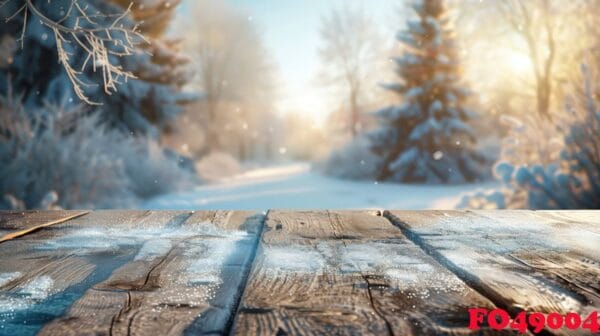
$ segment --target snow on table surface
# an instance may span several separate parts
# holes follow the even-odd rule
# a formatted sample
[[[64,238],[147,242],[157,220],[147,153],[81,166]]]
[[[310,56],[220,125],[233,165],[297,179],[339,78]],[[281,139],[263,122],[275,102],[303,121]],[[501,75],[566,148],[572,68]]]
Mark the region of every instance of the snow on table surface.
[[[600,308],[600,297],[598,287],[600,276],[600,255],[597,250],[600,245],[600,234],[595,232],[600,226],[600,211],[564,211],[560,212],[503,210],[499,211],[388,211],[385,216],[409,233],[422,247],[455,272],[502,308],[514,311],[525,310],[532,312],[558,312],[562,314],[573,311],[585,316]],[[572,334],[564,329],[556,334]]]
[[[274,210],[267,213],[252,211],[163,211],[111,210],[89,212],[75,218],[65,212],[23,212],[18,219],[13,213],[0,213],[0,229],[15,230],[32,229],[0,243],[0,335],[111,334],[115,335],[136,334],[276,334],[280,329],[289,334],[387,334],[436,334],[435,330],[460,333],[468,323],[466,312],[469,307],[505,308],[514,315],[520,310],[563,313],[573,311],[586,315],[600,307],[599,287],[600,261],[596,247],[599,243],[600,211],[392,211]],[[272,179],[273,172],[256,178]],[[567,329],[553,334],[571,334]]]
[[[498,187],[497,181],[479,184],[449,185],[414,185],[342,180],[325,176],[311,169],[310,164],[299,163],[254,170],[213,184],[197,186],[190,191],[158,197],[140,205],[144,209],[238,209],[242,210],[275,208],[298,209],[414,209],[453,209],[464,195],[477,191],[494,189]]]

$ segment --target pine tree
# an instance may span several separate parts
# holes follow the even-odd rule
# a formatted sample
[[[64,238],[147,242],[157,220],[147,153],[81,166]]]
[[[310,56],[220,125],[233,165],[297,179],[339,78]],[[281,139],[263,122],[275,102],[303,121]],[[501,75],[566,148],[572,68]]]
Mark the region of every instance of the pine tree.
[[[105,43],[107,49],[116,53],[124,51],[122,46],[112,42],[127,38],[137,39],[127,55],[109,55],[107,59],[115,70],[114,87],[103,87],[102,82],[106,83],[106,77],[101,64],[93,63],[88,57],[90,51],[81,47],[73,37],[62,43],[76,80],[61,65],[54,31],[30,9],[25,16],[25,10],[19,11],[24,2],[17,0],[7,0],[0,9],[0,18],[4,21],[0,27],[0,39],[12,40],[17,46],[6,65],[0,71],[0,94],[6,95],[12,92],[22,97],[28,111],[43,110],[47,104],[66,107],[81,104],[82,99],[100,105],[89,108],[100,110],[103,120],[114,127],[124,131],[157,137],[180,111],[180,105],[189,101],[191,97],[183,93],[181,88],[187,79],[181,67],[188,61],[176,52],[173,41],[164,40],[163,35],[177,2],[165,0],[157,1],[138,0],[134,1],[108,0],[32,0],[31,4],[47,18],[70,29],[78,25],[85,27],[111,27],[116,21],[122,29],[139,30],[140,36],[127,37],[119,32],[103,35],[112,41]],[[128,7],[131,12],[125,17],[118,19]],[[82,15],[88,16],[89,21],[82,20]],[[74,9],[73,3],[80,5]]]
[[[482,176],[482,167],[485,162],[484,158],[473,149],[475,142],[475,134],[467,123],[475,114],[464,107],[469,91],[460,86],[461,67],[453,32],[443,0],[418,0],[412,5],[418,16],[418,20],[409,20],[407,30],[399,33],[396,38],[404,45],[406,50],[403,56],[394,59],[397,65],[397,74],[402,79],[401,83],[386,85],[384,87],[402,96],[404,104],[386,108],[375,113],[380,120],[380,128],[369,134],[373,152],[381,158],[379,179],[403,182],[432,183],[458,183],[475,180]]]
[[[113,99],[113,104],[120,108],[123,115],[130,115],[136,119],[130,122],[130,128],[143,130],[155,125],[159,126],[159,131],[169,126],[171,121],[182,111],[181,106],[196,99],[194,94],[183,92],[182,87],[191,78],[188,74],[186,66],[189,62],[188,58],[180,54],[178,48],[178,40],[168,39],[164,37],[174,11],[180,1],[168,0],[110,0],[125,8],[131,3],[132,18],[139,27],[140,31],[149,42],[140,45],[143,49],[141,53],[136,54],[136,58],[124,58],[127,67],[138,79],[121,86]]]

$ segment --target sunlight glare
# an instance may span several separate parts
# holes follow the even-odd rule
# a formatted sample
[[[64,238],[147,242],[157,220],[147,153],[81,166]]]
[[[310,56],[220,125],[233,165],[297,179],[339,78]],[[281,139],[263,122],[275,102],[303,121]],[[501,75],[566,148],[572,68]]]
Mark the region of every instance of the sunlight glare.
[[[312,123],[309,127],[316,128],[322,128],[325,124],[330,111],[327,107],[327,103],[322,96],[322,92],[313,88],[308,84],[301,86],[288,86],[285,90],[285,97],[279,101],[279,109],[281,114],[299,114],[309,119]]]
[[[508,61],[513,71],[520,74],[529,71],[531,64],[530,59],[525,55],[519,52],[514,52],[514,51],[509,54],[509,56]]]

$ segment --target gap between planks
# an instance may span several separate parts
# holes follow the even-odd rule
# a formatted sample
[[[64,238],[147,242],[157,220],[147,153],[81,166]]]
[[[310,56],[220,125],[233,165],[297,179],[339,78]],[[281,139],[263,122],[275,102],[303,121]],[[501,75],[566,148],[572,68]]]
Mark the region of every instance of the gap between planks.
[[[486,286],[480,283],[476,277],[471,275],[456,265],[433,248],[429,247],[421,238],[418,234],[414,232],[404,223],[400,220],[395,218],[387,210],[378,215],[385,218],[392,225],[400,229],[404,236],[411,241],[425,253],[432,257],[437,263],[454,274],[467,285],[491,301],[498,307],[508,311],[512,314],[510,307],[493,295],[489,295],[490,291]]]
[[[508,312],[512,320],[524,309],[518,309],[506,302],[503,298],[496,295],[491,287],[480,281],[476,274],[471,274],[469,271],[462,268],[446,257],[439,251],[434,246],[430,246],[425,240],[406,223],[402,219],[395,216],[392,212],[386,210],[377,215],[379,215],[387,219],[391,224],[400,229],[405,236],[423,251],[430,256],[443,267],[454,274],[468,286],[478,293],[492,302],[495,306]],[[533,334],[540,335],[556,335],[547,328],[535,333],[532,326],[528,326],[528,330]]]
[[[268,213],[257,252],[241,303],[236,314],[236,319],[230,334],[269,333],[293,333],[302,330],[308,335],[310,329],[302,329],[312,324],[314,332],[353,331],[359,330],[368,333],[399,335],[428,330],[430,334],[436,330],[440,333],[468,333],[466,319],[457,324],[457,315],[448,316],[450,304],[455,309],[449,312],[460,312],[463,319],[466,308],[472,305],[492,309],[496,306],[487,298],[474,290],[443,265],[423,252],[421,247],[415,244],[396,226],[378,212],[366,211],[318,212],[283,211]],[[344,268],[341,261],[333,259],[340,250],[352,256],[346,241],[354,241],[361,247],[363,241],[387,247],[387,245],[396,247],[395,252],[402,251],[400,257],[419,256],[417,262],[399,263],[402,271],[421,270],[413,265],[427,264],[435,274],[446,274],[455,285],[452,290],[439,293],[439,300],[405,294],[403,290],[395,291],[395,281],[377,278],[381,271],[361,265],[370,261],[359,260]],[[315,248],[315,253],[322,255],[324,264],[318,272],[325,270],[324,275],[314,276],[317,272],[311,268],[315,265],[281,267],[270,263],[268,250],[278,252],[279,248],[286,249],[291,245],[298,245],[303,258],[314,258],[311,247],[324,245],[325,252]],[[447,319],[441,324],[429,319],[413,324],[414,311]],[[290,273],[291,281],[265,281],[263,275],[273,276]],[[329,287],[332,293],[320,296],[319,286]],[[345,303],[330,299],[337,295],[344,295],[339,299],[355,298]],[[414,304],[424,300],[432,302],[414,309]],[[418,292],[419,288],[404,288],[409,293]],[[380,310],[381,307],[400,309],[397,316],[394,309]],[[290,282],[304,285],[299,287],[290,285]],[[375,279],[369,276],[374,271]],[[375,218],[373,224],[368,217]],[[311,276],[315,281],[307,281]],[[275,288],[274,292],[265,289]],[[402,313],[406,307],[408,312]]]
[[[492,302],[497,307],[507,310],[513,317],[518,311],[513,308],[502,299],[494,295],[494,290],[484,283],[478,281],[477,276],[462,268],[454,263],[437,250],[435,247],[431,246],[422,238],[420,233],[416,232],[399,218],[394,217],[392,213],[388,212],[377,211],[370,213],[374,216],[383,217],[393,227],[401,231],[402,235],[415,244],[422,251],[433,258],[435,262],[455,275],[469,287]],[[250,251],[248,262],[248,266],[242,275],[242,279],[238,288],[239,294],[232,306],[231,313],[224,329],[225,334],[232,334],[233,325],[241,307],[241,304],[246,292],[251,271],[254,265],[259,245],[261,242],[265,227],[265,224],[271,213],[271,209],[262,216],[260,224],[257,231],[257,237]],[[16,232],[8,234],[0,239],[0,243],[4,242],[8,240],[20,237],[52,225],[63,223],[69,220],[88,214],[90,212],[83,212]],[[13,236],[7,239],[6,236]]]
[[[144,319],[139,313],[143,312],[153,305],[149,296],[158,297],[161,293],[153,293],[156,288],[159,292],[161,283],[158,274],[165,270],[176,270],[180,265],[171,254],[174,249],[181,249],[178,244],[174,243],[169,251],[153,257],[151,261],[136,261],[144,264],[135,266],[131,260],[113,271],[109,277],[96,284],[74,303],[70,307],[68,311],[59,318],[54,320],[54,324],[44,326],[42,333],[52,334],[61,333],[68,328],[75,330],[80,330],[80,324],[94,329],[98,326],[94,318],[89,318],[89,313],[82,314],[82,310],[91,309],[88,303],[96,299],[93,295],[97,294],[102,296],[117,293],[127,292],[127,303],[121,307],[117,315],[112,312],[100,312],[99,317],[105,316],[109,318],[113,315],[112,319],[103,324],[110,326],[110,330],[116,334],[127,333],[135,320],[136,325],[144,327],[152,327],[155,333],[166,324],[152,326],[148,324],[141,325]],[[206,327],[199,319],[200,315],[187,322],[178,324],[182,334],[209,333],[227,333],[227,329],[239,303],[240,293],[246,286],[244,276],[248,273],[253,261],[253,257],[265,218],[265,213],[249,212],[239,212],[235,217],[231,211],[199,211],[195,220],[189,221],[190,215],[183,213],[169,216],[168,224],[156,220],[148,221],[153,228],[180,228],[197,225],[203,225],[207,220],[222,229],[233,229],[246,231],[253,236],[253,243],[248,245],[242,244],[247,252],[241,257],[244,269],[235,276],[233,282],[229,283],[230,279],[226,279],[224,286],[230,289],[227,300],[215,303],[216,310],[209,312],[209,319],[218,320],[218,329],[208,320],[210,326]],[[199,230],[197,235],[218,239],[219,235],[211,236],[212,232]],[[132,225],[139,228],[147,227],[137,221],[132,221]],[[206,301],[208,307],[212,307],[213,301]],[[172,301],[161,301],[169,307],[174,305],[167,305]],[[119,230],[117,226],[107,226]],[[75,318],[83,318],[78,323]],[[187,309],[184,302],[181,307]],[[129,271],[134,271],[133,278]],[[162,268],[168,264],[170,268]],[[119,308],[114,309],[114,305],[109,310],[115,310]],[[160,211],[154,213],[161,215]],[[86,318],[89,323],[85,325]],[[167,285],[172,284],[167,280]],[[135,301],[135,305],[129,304]],[[60,325],[65,323],[67,327]],[[130,294],[136,293],[135,297]],[[138,272],[142,268],[143,272]],[[164,322],[173,322],[168,320]]]
[[[257,237],[252,247],[249,259],[248,265],[243,273],[239,288],[239,294],[232,308],[231,313],[227,322],[225,326],[223,335],[232,335],[233,330],[233,326],[241,306],[241,303],[245,294],[250,274],[254,264],[258,248],[260,244],[263,231],[270,212],[271,212],[270,208],[262,217],[261,222],[258,228]]]

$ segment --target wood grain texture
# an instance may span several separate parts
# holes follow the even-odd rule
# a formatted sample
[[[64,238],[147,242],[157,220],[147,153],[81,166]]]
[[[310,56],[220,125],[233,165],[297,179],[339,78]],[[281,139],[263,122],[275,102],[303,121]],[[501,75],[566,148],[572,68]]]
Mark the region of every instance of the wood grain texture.
[[[467,286],[453,274],[442,267],[402,235],[401,231],[385,219],[368,212],[331,212],[327,211],[289,212],[269,212],[257,254],[234,325],[233,333],[241,335],[321,335],[325,334],[346,335],[370,334],[381,335],[469,334],[467,308],[475,306],[493,308],[493,304]]]
[[[549,312],[575,311],[583,314],[600,308],[600,211],[393,211],[380,218],[375,212],[339,211],[270,212],[263,231],[264,214],[233,211],[128,211],[95,211],[69,220],[79,212],[0,212],[0,234],[32,229],[27,234],[0,244],[0,335],[112,335],[303,334],[378,334],[408,335],[469,334],[467,308],[475,306],[508,308],[513,314],[521,310]],[[486,329],[477,334],[499,334]],[[566,329],[555,334],[571,334]]]
[[[4,211],[0,212],[0,243],[23,236],[27,234],[51,225],[55,225],[80,216],[85,215],[88,211],[70,211],[59,210],[55,211]]]
[[[392,221],[404,229],[407,234],[427,251],[500,306],[514,313],[523,310],[529,311],[566,313],[572,311],[587,315],[592,311],[600,309],[600,294],[598,286],[600,282],[600,264],[596,256],[597,250],[590,246],[600,246],[599,236],[594,232],[597,222],[568,226],[553,215],[528,211],[392,211],[385,213]],[[585,334],[584,330],[572,331],[562,329],[553,333],[560,334]]]
[[[190,213],[173,213],[166,217],[163,211],[146,215],[127,226],[106,227],[112,239],[121,242],[126,247],[132,239],[135,252],[132,258],[114,271],[107,279],[96,284],[74,303],[65,316],[51,322],[42,329],[40,335],[150,335],[179,335],[188,332],[196,334],[207,333],[222,333],[227,328],[241,292],[245,275],[250,266],[251,258],[262,223],[262,217],[246,212],[205,211]],[[96,225],[88,225],[91,230],[98,230]]]
[[[571,210],[567,211],[561,210],[539,210],[529,213],[545,217],[546,221],[553,223],[554,226],[561,227],[571,230],[575,227],[580,230],[593,232],[600,235],[600,211],[596,210]]]
[[[0,335],[33,335],[46,323],[59,316],[75,301],[96,278],[101,278],[111,271],[111,267],[116,267],[127,254],[126,249],[118,255],[113,255],[115,250],[101,249],[100,239],[86,241],[78,238],[77,234],[82,228],[78,225],[87,220],[85,215],[69,221],[58,223],[14,240],[9,240],[0,245]],[[87,219],[109,221],[113,218],[129,219],[136,218],[135,213],[127,211],[106,216],[89,214]],[[48,219],[56,219],[57,212],[48,212]],[[45,219],[40,215],[37,220],[28,222],[35,225]],[[98,253],[92,253],[92,244],[96,245]],[[13,227],[18,227],[18,222],[14,222]]]

